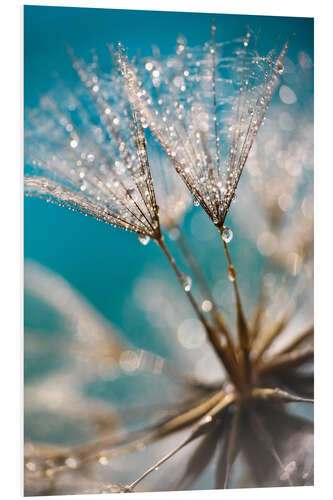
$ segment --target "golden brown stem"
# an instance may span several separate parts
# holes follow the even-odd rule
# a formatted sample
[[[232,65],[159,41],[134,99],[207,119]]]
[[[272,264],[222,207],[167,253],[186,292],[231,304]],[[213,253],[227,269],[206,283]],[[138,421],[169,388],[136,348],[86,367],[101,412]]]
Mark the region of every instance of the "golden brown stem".
[[[270,360],[264,362],[264,361],[258,364],[257,369],[258,373],[272,373],[276,372],[290,368],[294,368],[300,365],[306,361],[313,359],[314,351],[313,346],[309,346],[306,348],[297,350],[297,349],[294,350],[285,354],[279,355]]]
[[[299,345],[303,343],[306,340],[312,337],[313,337],[314,331],[314,326],[312,325],[302,333],[298,336],[284,348],[279,352],[279,355],[286,354],[290,352],[299,347]]]
[[[229,406],[234,403],[235,399],[235,394],[229,394],[224,396],[220,396],[220,401],[207,412],[199,421],[191,432],[189,436],[182,442],[170,452],[148,469],[140,476],[133,482],[127,487],[127,491],[131,491],[144,479],[160,466],[175,455],[179,451],[192,441],[208,431],[214,423],[214,417],[224,411]]]
[[[222,236],[222,228],[220,231],[223,244],[228,263],[228,274],[229,278],[232,282],[236,301],[237,315],[237,326],[240,349],[241,349],[243,369],[244,371],[245,384],[250,385],[252,377],[250,359],[249,355],[250,347],[250,340],[249,331],[243,310],[238,287],[235,267],[233,265],[229,251],[228,247]]]
[[[235,350],[230,332],[223,316],[217,307],[213,298],[206,280],[200,266],[191,249],[183,232],[178,227],[179,235],[176,241],[183,256],[186,262],[197,281],[202,297],[207,297],[212,304],[211,315],[216,325],[224,336],[227,343],[229,356],[233,363],[236,370],[237,361],[235,355]]]
[[[190,291],[184,289],[183,275],[178,268],[174,259],[165,244],[163,236],[156,242],[162,250],[167,258],[180,283],[180,284],[192,306],[195,312],[205,329],[209,340],[217,355],[228,372],[232,380],[239,389],[241,385],[238,374],[229,358],[226,347],[222,342],[219,334],[210,324],[205,317]]]

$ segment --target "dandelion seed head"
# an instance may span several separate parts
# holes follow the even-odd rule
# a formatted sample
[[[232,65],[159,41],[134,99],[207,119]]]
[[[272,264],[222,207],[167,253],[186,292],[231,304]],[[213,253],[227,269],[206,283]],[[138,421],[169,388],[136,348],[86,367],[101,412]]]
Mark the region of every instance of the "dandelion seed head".
[[[31,166],[25,179],[26,194],[41,197],[113,225],[153,238],[159,237],[159,225],[158,212],[146,149],[146,142],[140,118],[131,107],[120,76],[114,69],[112,83],[96,74],[98,67],[74,59],[74,65],[80,79],[82,87],[73,92],[57,88],[41,100],[40,107],[27,112],[26,143],[27,164]]]
[[[222,226],[232,201],[243,169],[255,138],[262,123],[274,92],[279,82],[278,75],[283,72],[283,60],[286,50],[286,45],[272,65],[270,58],[259,57],[251,46],[252,38],[247,34],[244,40],[217,44],[213,40],[202,47],[189,48],[182,39],[178,40],[176,54],[163,61],[149,61],[159,72],[159,91],[155,91],[154,75],[148,71],[141,75],[140,70],[136,73],[125,57],[120,57],[120,69],[125,79],[129,94],[141,117],[147,124],[170,159],[175,169],[187,187],[208,214],[215,225]]]

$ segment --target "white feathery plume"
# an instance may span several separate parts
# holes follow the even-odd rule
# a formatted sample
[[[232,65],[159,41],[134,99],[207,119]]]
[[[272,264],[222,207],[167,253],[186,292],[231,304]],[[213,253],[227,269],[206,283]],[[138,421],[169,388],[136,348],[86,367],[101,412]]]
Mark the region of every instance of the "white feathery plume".
[[[27,113],[26,128],[26,150],[27,162],[32,171],[25,176],[25,190],[27,195],[41,197],[116,226],[121,227],[147,237],[158,238],[160,234],[158,211],[148,161],[144,131],[134,110],[130,107],[126,98],[124,86],[119,84],[119,79],[114,78],[111,85],[104,84],[98,77],[96,60],[90,66],[73,58],[73,65],[86,89],[78,89],[75,93],[62,89],[41,99],[40,107]]]
[[[129,62],[123,49],[119,47],[118,58],[119,68],[125,79],[131,102],[139,112],[144,127],[148,126],[157,139],[195,199],[203,208],[217,227],[222,228],[253,142],[263,121],[284,67],[283,60],[288,46],[287,42],[277,57],[274,50],[266,57],[259,56],[256,50],[256,37],[248,33],[245,38],[231,42],[215,43],[215,25],[212,29],[212,40],[202,47],[188,48],[183,39],[179,38],[176,54],[162,61],[155,50],[155,56],[145,62],[145,71],[149,78],[135,69]]]

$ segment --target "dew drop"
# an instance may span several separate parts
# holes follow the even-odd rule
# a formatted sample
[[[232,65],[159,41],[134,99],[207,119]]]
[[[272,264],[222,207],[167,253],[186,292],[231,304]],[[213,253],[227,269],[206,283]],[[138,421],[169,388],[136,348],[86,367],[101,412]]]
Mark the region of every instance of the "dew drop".
[[[76,469],[78,467],[79,463],[78,459],[74,457],[68,457],[65,462],[65,463],[68,467],[72,469]]]
[[[104,456],[100,456],[98,460],[98,462],[102,465],[108,465],[108,458]]]
[[[204,416],[200,422],[200,425],[206,425],[211,423],[212,421],[212,416],[210,415],[206,415],[205,418]]]
[[[147,235],[139,234],[138,237],[139,242],[143,245],[146,246],[149,242],[150,241],[150,237]]]
[[[206,299],[202,302],[201,307],[204,312],[208,312],[212,310],[212,302],[210,300]]]
[[[199,201],[195,198],[193,200],[193,204],[196,208],[197,207],[200,205]]]
[[[192,281],[191,277],[187,275],[183,275],[182,278],[183,283],[183,287],[185,291],[185,292],[189,292],[191,289],[192,285]]]
[[[282,74],[284,71],[284,66],[282,62],[281,61],[277,61],[275,65],[275,71],[280,74]]]
[[[148,71],[152,71],[154,66],[152,62],[148,61],[145,65],[146,70]]]
[[[35,463],[30,461],[26,463],[26,468],[31,472],[35,472],[37,468]]]
[[[236,271],[233,265],[229,266],[228,269],[227,274],[229,281],[234,282],[236,278]]]
[[[225,243],[229,243],[232,239],[233,237],[233,233],[231,229],[229,227],[225,226],[224,225],[222,232],[222,239]]]

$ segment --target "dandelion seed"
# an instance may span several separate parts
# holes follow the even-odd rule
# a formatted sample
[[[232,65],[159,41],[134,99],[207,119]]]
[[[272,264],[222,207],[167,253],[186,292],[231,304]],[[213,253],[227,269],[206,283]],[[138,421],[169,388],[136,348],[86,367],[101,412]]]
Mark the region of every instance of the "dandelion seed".
[[[88,65],[73,59],[73,64],[86,90],[85,94],[81,92],[76,94],[60,89],[44,98],[39,109],[29,111],[26,130],[26,149],[27,163],[32,166],[25,177],[25,191],[27,195],[41,197],[116,226],[132,231],[147,237],[158,238],[160,234],[158,212],[148,161],[145,138],[142,125],[136,114],[131,108],[123,88],[116,74],[112,85],[108,86],[101,79],[98,86],[89,87],[87,77],[94,81],[96,68],[92,70]],[[69,103],[70,103],[75,102],[75,116]]]
[[[222,227],[254,140],[263,122],[272,97],[279,82],[278,76],[283,72],[283,61],[287,48],[286,44],[272,66],[268,58],[261,58],[258,66],[258,56],[250,47],[252,40],[250,36],[245,39],[246,43],[222,44],[215,43],[215,30],[212,30],[212,40],[199,49],[192,50],[183,43],[178,45],[177,53],[165,62],[155,61],[153,65],[158,66],[161,77],[157,93],[154,80],[142,75],[142,83],[138,72],[120,55],[120,69],[124,77],[129,94],[133,102],[170,159],[174,167],[194,197],[202,206],[216,226]],[[184,74],[191,85],[183,85]],[[197,65],[190,62],[194,55]],[[178,112],[182,104],[182,113]]]

